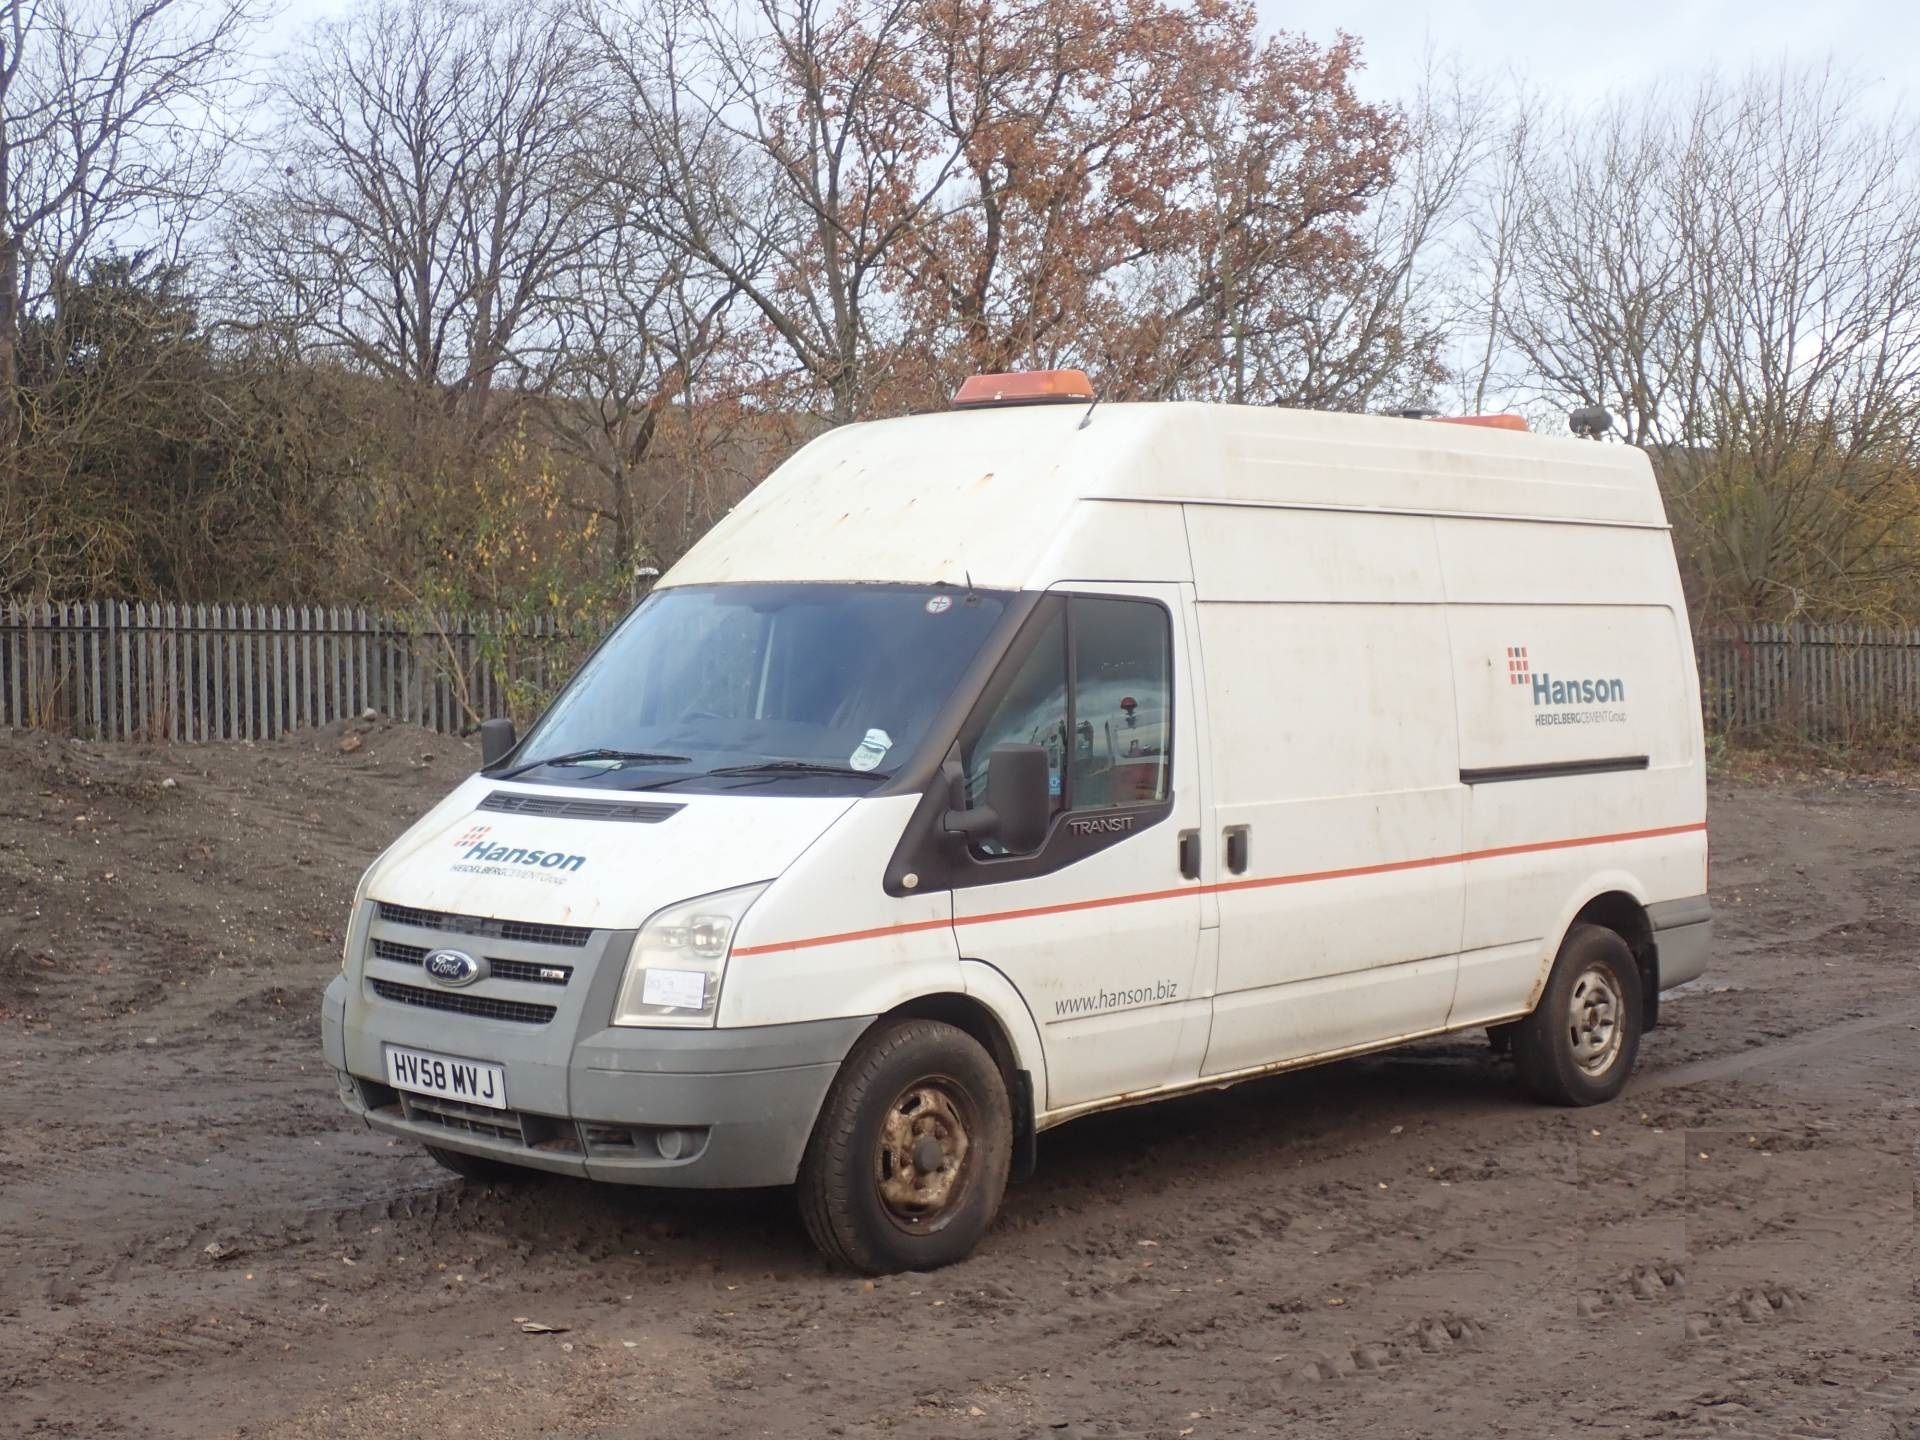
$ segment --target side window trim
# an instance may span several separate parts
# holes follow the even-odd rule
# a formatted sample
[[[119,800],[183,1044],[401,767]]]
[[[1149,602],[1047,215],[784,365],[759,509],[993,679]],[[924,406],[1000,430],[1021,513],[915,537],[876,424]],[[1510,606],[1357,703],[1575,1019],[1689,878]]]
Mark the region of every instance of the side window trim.
[[[1062,713],[1070,727],[1071,707],[1071,621],[1065,597],[1044,594],[1023,623],[961,725],[953,748],[965,781],[970,782],[969,765],[989,726],[1057,619],[1061,629],[1062,682],[1067,704]],[[1063,753],[1061,782],[1063,803],[1068,796],[1067,758]],[[1064,802],[1057,813],[1067,811]]]
[[[1175,611],[1162,597],[1061,590],[1045,592],[1025,615],[955,731],[939,774],[931,779],[886,868],[882,888],[895,898],[932,889],[962,889],[1021,880],[1061,871],[1105,849],[1164,824],[1175,813],[1174,766],[1176,695],[1179,654],[1174,633]],[[1158,612],[1167,695],[1165,793],[1159,800],[1136,800],[1079,811],[1070,808],[1073,730],[1068,731],[1069,753],[1063,757],[1062,785],[1068,805],[1055,812],[1047,838],[1036,853],[984,857],[946,834],[940,822],[950,805],[963,802],[968,783],[967,766],[987,726],[1056,615],[1064,625],[1070,726],[1077,721],[1072,696],[1076,687],[1073,600],[1130,602],[1153,607]],[[1107,816],[1131,817],[1125,828],[1108,828],[1091,822]]]

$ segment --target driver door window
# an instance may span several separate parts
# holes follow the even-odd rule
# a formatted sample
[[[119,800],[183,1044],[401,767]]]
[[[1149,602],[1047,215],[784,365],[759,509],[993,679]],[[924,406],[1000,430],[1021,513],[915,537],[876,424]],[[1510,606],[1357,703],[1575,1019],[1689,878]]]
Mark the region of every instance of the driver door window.
[[[987,762],[993,748],[1003,744],[1038,744],[1047,750],[1053,814],[1065,807],[1065,763],[1068,729],[1066,622],[1062,605],[1047,601],[1051,609],[1026,654],[1003,684],[989,692],[986,714],[963,749],[968,805],[984,804],[987,785]]]
[[[988,689],[980,720],[970,728],[962,747],[968,804],[984,803],[989,755],[997,745],[1013,743],[1039,744],[1047,750],[1053,812],[1098,810],[1165,801],[1171,793],[1171,637],[1167,611],[1153,602],[1103,597],[1050,597],[1033,640],[1000,685]],[[976,853],[1004,853],[991,846]]]

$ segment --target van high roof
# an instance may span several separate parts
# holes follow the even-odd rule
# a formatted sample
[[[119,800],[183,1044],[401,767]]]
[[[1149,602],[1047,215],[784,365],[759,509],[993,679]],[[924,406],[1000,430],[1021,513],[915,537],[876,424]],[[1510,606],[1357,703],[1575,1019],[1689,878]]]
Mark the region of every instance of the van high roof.
[[[1039,588],[1066,579],[1095,579],[1111,568],[1098,555],[1101,544],[1139,526],[1113,524],[1115,507],[1166,506],[1170,525],[1177,505],[1221,505],[1465,515],[1605,526],[1664,527],[1667,520],[1648,460],[1638,448],[1525,433],[1501,426],[1201,403],[1088,404],[1080,394],[1037,397],[1054,403],[1008,403],[990,394],[970,408],[845,426],[821,435],[783,464],[701,540],[661,582],[668,585],[743,581],[856,581],[973,584],[985,588]]]

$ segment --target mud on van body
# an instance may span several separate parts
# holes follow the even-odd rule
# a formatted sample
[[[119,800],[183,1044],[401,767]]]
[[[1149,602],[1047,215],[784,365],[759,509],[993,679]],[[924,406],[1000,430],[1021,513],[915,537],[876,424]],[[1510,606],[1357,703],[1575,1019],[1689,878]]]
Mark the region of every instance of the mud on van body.
[[[808,1230],[831,1259],[862,1270],[928,1267],[968,1253],[1045,1129],[1082,1114],[1476,1027],[1511,1045],[1523,1082],[1555,1104],[1601,1103],[1623,1086],[1662,991],[1701,973],[1708,951],[1704,764],[1695,666],[1668,529],[1646,456],[1632,448],[1422,421],[1187,404],[1088,406],[1076,383],[1045,382],[1060,404],[999,404],[830,431],[782,466],[658,583],[522,741],[491,727],[484,766],[373,863],[356,895],[342,972],[324,999],[324,1048],[348,1109],[474,1178],[534,1170],[673,1187],[797,1185]]]

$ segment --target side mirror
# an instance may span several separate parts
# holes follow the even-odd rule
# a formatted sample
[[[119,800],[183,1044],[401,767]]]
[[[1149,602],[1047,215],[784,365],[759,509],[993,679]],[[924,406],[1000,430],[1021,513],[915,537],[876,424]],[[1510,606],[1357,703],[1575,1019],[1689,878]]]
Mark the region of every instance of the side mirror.
[[[1002,744],[989,754],[986,803],[972,809],[949,811],[944,828],[973,842],[996,839],[1014,854],[1027,854],[1037,850],[1047,837],[1052,811],[1047,754],[1043,746],[1028,744]]]
[[[481,769],[491,768],[506,758],[516,746],[517,739],[513,720],[504,718],[483,720],[479,728],[481,743]]]

